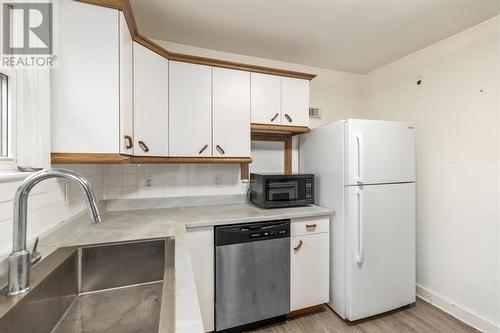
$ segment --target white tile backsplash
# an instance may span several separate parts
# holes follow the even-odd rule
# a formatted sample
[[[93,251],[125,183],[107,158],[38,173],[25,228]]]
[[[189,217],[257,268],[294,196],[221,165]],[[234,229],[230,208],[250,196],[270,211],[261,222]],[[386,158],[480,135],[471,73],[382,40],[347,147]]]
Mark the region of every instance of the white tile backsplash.
[[[104,166],[104,199],[122,199],[153,198],[187,196],[230,194],[237,194],[246,193],[248,184],[240,182],[240,166],[236,164],[153,164],[149,165],[114,165]],[[145,181],[147,177],[152,179],[152,185],[149,189],[145,187]],[[220,184],[216,184],[215,175],[220,180]]]
[[[82,174],[91,184],[98,200],[109,199],[130,199],[227,194],[237,194],[246,193],[247,184],[240,181],[240,165],[203,164],[191,165],[180,164],[164,165],[58,165],[53,167],[66,168]],[[28,204],[28,239],[31,240],[64,220],[81,212],[85,207],[80,191],[73,185],[61,180],[50,179],[35,186],[30,196]],[[0,258],[6,255],[12,250],[12,230],[13,198],[20,181],[0,183]],[[144,188],[145,177],[152,177],[152,187]],[[214,175],[220,176],[221,184],[215,184]]]

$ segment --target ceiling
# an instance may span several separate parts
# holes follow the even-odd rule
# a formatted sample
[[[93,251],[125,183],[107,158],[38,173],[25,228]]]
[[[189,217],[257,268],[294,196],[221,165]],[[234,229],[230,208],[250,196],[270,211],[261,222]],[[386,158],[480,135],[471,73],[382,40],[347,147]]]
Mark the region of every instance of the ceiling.
[[[319,67],[358,73],[366,73],[490,18],[500,14],[500,0],[131,0],[139,31],[147,37],[205,48]]]

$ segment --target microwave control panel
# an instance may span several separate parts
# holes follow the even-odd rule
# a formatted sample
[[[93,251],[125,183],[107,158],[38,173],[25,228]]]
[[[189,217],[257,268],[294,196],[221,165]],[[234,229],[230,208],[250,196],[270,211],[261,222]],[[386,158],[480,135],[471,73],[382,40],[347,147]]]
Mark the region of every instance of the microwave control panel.
[[[313,180],[309,178],[307,178],[305,184],[305,195],[306,199],[309,199],[313,197],[312,189],[313,185]]]

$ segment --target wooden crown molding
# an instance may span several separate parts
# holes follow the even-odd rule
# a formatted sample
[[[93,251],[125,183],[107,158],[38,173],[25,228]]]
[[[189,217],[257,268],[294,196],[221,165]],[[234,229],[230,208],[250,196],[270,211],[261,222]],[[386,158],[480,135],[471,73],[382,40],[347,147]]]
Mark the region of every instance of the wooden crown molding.
[[[217,67],[267,74],[295,78],[311,80],[317,76],[315,74],[311,74],[293,71],[253,65],[246,64],[191,55],[171,52],[162,47],[139,33],[129,0],[74,0],[80,2],[100,6],[119,10],[123,11],[130,32],[133,40],[156,53],[170,60]]]

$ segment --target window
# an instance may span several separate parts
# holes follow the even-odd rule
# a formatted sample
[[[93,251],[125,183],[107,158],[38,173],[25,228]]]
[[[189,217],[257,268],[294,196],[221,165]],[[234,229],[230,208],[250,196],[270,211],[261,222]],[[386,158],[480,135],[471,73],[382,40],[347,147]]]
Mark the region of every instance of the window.
[[[11,156],[9,150],[9,140],[10,142],[9,133],[9,102],[8,104],[9,83],[8,76],[0,72],[0,157],[6,158]]]
[[[16,96],[17,78],[16,71],[10,68],[0,67],[0,173],[5,171],[10,172],[17,171],[16,158],[16,135],[15,131],[16,125]]]

